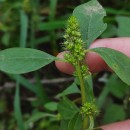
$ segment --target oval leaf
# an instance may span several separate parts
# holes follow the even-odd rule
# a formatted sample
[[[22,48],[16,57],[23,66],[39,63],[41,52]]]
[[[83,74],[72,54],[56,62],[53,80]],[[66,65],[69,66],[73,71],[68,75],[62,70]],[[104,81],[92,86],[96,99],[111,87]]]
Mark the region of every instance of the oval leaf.
[[[75,114],[75,113],[79,112],[79,108],[71,101],[67,98],[65,97],[64,96],[63,101],[62,99],[58,105],[58,110],[61,116],[61,119],[63,119],[67,120],[72,118]]]
[[[68,130],[80,130],[82,128],[82,124],[83,120],[82,119],[82,115],[80,113],[76,113],[72,118],[69,123],[68,126]]]
[[[54,102],[49,102],[45,104],[44,107],[49,110],[52,111],[56,111],[57,109],[58,103]]]
[[[104,113],[103,123],[107,124],[108,123],[116,122],[117,121],[121,121],[125,119],[126,118],[126,114],[124,109],[122,105],[113,104],[109,104],[106,108],[105,115]],[[111,115],[113,112],[114,116],[112,118]]]
[[[95,48],[90,50],[93,51],[99,54],[104,60],[107,64],[122,80],[123,81],[129,85],[130,85],[130,81],[129,77],[130,71],[130,58],[127,57],[127,56],[120,52],[109,48]]]
[[[50,63],[55,60],[55,57],[52,56],[44,52],[38,50],[27,48],[11,48],[9,49],[5,49],[7,50],[0,51],[0,70],[8,73],[15,74],[20,74],[30,72],[38,69]]]
[[[80,91],[78,87],[75,82],[73,83],[62,92],[56,96],[59,97],[69,95],[69,94],[80,93]]]
[[[102,32],[106,29],[107,25],[103,23],[103,19],[105,15],[106,17],[106,13],[102,6],[99,4],[97,0],[91,0],[90,2],[83,4],[79,6],[74,9],[73,14],[77,19],[79,23],[82,36],[83,41],[88,44],[85,46],[89,46],[98,36],[102,34]]]

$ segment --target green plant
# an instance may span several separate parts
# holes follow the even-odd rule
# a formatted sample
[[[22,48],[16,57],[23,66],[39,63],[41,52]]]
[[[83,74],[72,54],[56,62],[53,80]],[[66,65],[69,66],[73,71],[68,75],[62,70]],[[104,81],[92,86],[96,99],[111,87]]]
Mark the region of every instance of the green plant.
[[[38,118],[49,116],[47,117],[54,117],[58,119],[56,120],[61,120],[61,129],[78,130],[82,129],[84,130],[88,129],[90,130],[94,129],[94,123],[93,119],[99,112],[95,104],[96,104],[93,94],[92,80],[92,76],[84,62],[85,55],[89,52],[94,52],[98,53],[120,78],[126,83],[130,85],[129,77],[130,69],[130,59],[123,54],[117,51],[111,49],[105,48],[88,49],[89,45],[106,29],[106,24],[103,23],[103,17],[106,15],[104,10],[100,4],[95,0],[93,0],[85,4],[79,6],[75,8],[73,13],[68,22],[68,25],[66,31],[65,37],[66,41],[64,43],[63,48],[68,51],[65,55],[65,62],[69,62],[75,67],[75,71],[74,75],[76,79],[72,86],[68,87],[65,94],[65,90],[59,97],[63,96],[63,98],[58,104],[58,109],[59,113],[58,115],[54,115],[43,113],[41,113],[33,118],[31,118],[35,120]],[[0,70],[8,73],[15,74],[21,74],[36,70],[50,63],[55,60],[62,60],[43,52],[38,50],[26,48],[13,48],[9,49],[3,50],[0,53]],[[70,93],[70,87],[73,87],[71,93],[81,93],[82,102],[80,105],[79,109],[75,103],[64,96]],[[54,111],[57,104],[51,103],[44,106],[49,109],[49,106],[53,107]],[[19,126],[22,130],[27,128],[23,126],[23,122],[17,118],[19,121]],[[18,100],[17,99],[15,103],[17,110],[21,109],[16,106],[20,104],[18,104]],[[16,96],[19,97],[19,89],[17,89]],[[80,92],[76,85],[80,85],[81,91]],[[19,115],[21,111],[17,111],[17,116]],[[18,85],[17,83],[17,88],[19,88]],[[18,78],[19,80],[19,75]]]

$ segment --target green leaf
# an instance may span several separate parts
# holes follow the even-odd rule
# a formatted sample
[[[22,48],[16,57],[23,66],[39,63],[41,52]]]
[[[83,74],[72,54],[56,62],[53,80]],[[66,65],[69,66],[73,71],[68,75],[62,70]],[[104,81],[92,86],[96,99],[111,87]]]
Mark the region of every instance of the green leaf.
[[[101,35],[104,30],[105,30],[107,26],[108,25],[104,24],[103,19],[105,15],[106,17],[106,13],[102,6],[99,4],[97,0],[91,0],[90,2],[80,5],[74,9],[73,14],[77,19],[79,23],[82,36],[83,41],[88,44],[86,46],[88,47],[97,37]]]
[[[109,88],[108,87],[109,81],[105,84],[104,88],[98,97],[96,101],[96,103],[98,107],[98,108],[102,108],[104,104],[109,93]]]
[[[16,90],[14,100],[14,112],[16,120],[18,124],[19,129],[22,130],[26,130],[23,122],[21,109],[20,106],[21,106],[20,101],[20,92],[19,88],[20,90],[19,81],[19,75],[17,75],[17,79]]]
[[[28,17],[24,10],[20,10],[20,25],[21,23],[20,30],[20,46],[22,47],[26,47],[27,35],[28,35],[27,31],[28,33]]]
[[[42,67],[50,63],[55,60],[55,57],[52,56],[46,53],[39,50],[32,49],[28,48],[12,48],[8,49],[5,50],[1,51],[0,52],[0,70],[8,73],[16,74],[20,74],[29,72],[34,71],[41,68]]]
[[[120,52],[109,48],[94,48],[90,50],[93,51],[99,54],[104,60],[111,69],[119,76],[122,80],[123,81],[129,85],[130,85],[130,81],[129,77],[130,71],[130,58],[127,57],[127,56]]]
[[[107,28],[103,33],[101,36],[101,38],[106,38],[111,37],[109,38],[116,36],[117,36],[117,27],[115,25],[109,24]]]
[[[48,100],[48,96],[46,94],[45,89],[44,91],[43,86],[41,87],[42,86],[38,86],[38,84],[33,84],[29,82],[26,78],[20,75],[19,76],[19,82],[22,86],[31,91],[35,93],[39,99],[38,100],[40,99],[40,101],[41,99],[43,104],[47,102]],[[17,75],[10,75],[8,74],[9,77],[14,80],[17,80]]]
[[[76,113],[79,111],[78,107],[71,101],[69,99],[65,98],[63,100],[62,99],[58,105],[58,110],[61,116],[61,118],[67,120],[72,118],[75,114]]]
[[[107,14],[112,15],[129,15],[129,12],[127,10],[121,9],[123,10],[112,8],[114,7],[105,7],[105,9],[107,13]],[[111,18],[111,17],[110,16],[110,18]]]
[[[116,74],[112,74],[107,81],[104,87],[104,88],[100,94],[96,102],[97,102],[97,104],[99,108],[103,107],[104,104],[108,95],[110,94],[108,93],[111,93],[118,98],[123,98],[126,93],[126,90],[127,92],[129,87],[125,84],[125,83],[120,80],[119,79]]]
[[[109,103],[109,105],[106,109],[106,110],[103,121],[105,123],[111,123],[117,121],[124,120],[126,116],[125,112],[122,106],[114,104],[110,105]]]
[[[40,23],[38,26],[38,28],[40,31],[53,30],[58,29],[65,28],[66,23],[67,22],[62,20],[60,21],[52,21],[44,23]]]
[[[118,77],[114,74],[112,75],[111,75],[110,79],[108,81],[107,86],[109,90],[112,94],[118,98],[123,98],[128,90],[128,87],[125,83],[118,79]]]
[[[49,35],[43,37],[41,37],[34,40],[33,43],[35,45],[43,44],[44,43],[51,42],[51,39]],[[60,35],[59,33],[55,34],[55,39],[57,40],[63,37],[63,35],[60,31]]]
[[[1,39],[3,40],[1,40],[4,45],[7,46],[9,45],[9,43],[11,36],[9,32],[5,32],[2,38]]]
[[[50,14],[49,12],[50,16],[49,17],[50,21],[53,21],[55,17],[56,13],[57,6],[58,0],[50,0]]]
[[[84,81],[85,81],[85,85],[86,89],[85,87],[87,97],[86,98],[88,102],[93,102],[94,100],[93,87],[92,79],[92,75],[91,74],[87,76]]]
[[[56,111],[57,109],[57,107],[58,103],[54,102],[48,102],[50,103],[46,103],[44,106],[45,108],[51,111]]]
[[[72,118],[69,123],[68,128],[68,130],[80,130],[82,128],[82,124],[83,120],[82,119],[82,115],[78,113],[76,113]]]
[[[68,126],[69,120],[61,120],[60,123],[60,129],[58,130],[67,130],[68,128]]]
[[[68,87],[64,90],[64,91],[57,95],[57,97],[59,97],[71,94],[76,93],[80,93],[80,91],[75,83],[73,83]]]
[[[116,20],[118,24],[118,36],[123,37],[129,37],[130,35],[130,28],[129,30],[130,24],[130,17],[121,16],[117,16],[119,17],[116,17]]]
[[[31,116],[30,117],[25,123],[26,128],[29,128],[29,125],[36,122],[37,121],[43,118],[48,117],[52,117],[50,118],[55,117],[57,116],[47,113],[41,112],[37,112],[35,113]]]

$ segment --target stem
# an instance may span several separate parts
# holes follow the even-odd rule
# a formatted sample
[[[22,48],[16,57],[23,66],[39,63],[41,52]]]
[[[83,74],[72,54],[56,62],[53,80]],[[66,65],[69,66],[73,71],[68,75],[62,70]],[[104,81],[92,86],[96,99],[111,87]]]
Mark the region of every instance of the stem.
[[[85,91],[86,93],[85,89],[85,85],[83,77],[81,73],[80,63],[78,61],[78,65],[76,67],[76,72],[77,72],[80,84],[81,94],[82,102],[82,106],[85,102],[86,104],[87,99],[86,95]],[[88,126],[88,118],[86,117],[84,117],[83,122],[83,130],[86,130]]]
[[[92,116],[89,117],[90,121],[90,125],[88,130],[93,130],[94,124],[94,120]]]
[[[87,130],[88,126],[88,118],[86,117],[84,117],[83,122],[83,130]]]
[[[86,97],[85,88],[84,81],[82,76],[80,67],[80,63],[78,61],[78,66],[77,64],[76,69],[78,76],[80,84],[81,94],[82,102],[82,106],[86,101]]]

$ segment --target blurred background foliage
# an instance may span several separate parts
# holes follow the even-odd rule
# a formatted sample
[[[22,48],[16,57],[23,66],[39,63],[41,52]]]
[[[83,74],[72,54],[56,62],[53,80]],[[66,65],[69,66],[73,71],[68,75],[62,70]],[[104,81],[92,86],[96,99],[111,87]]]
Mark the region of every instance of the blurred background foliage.
[[[22,75],[17,76],[15,75],[11,75],[1,72],[0,73],[0,130],[16,130],[21,129],[20,126],[21,122],[24,122],[24,129],[37,130],[58,130],[60,117],[57,111],[57,103],[61,97],[56,95],[61,92],[67,88],[73,82],[73,77],[63,74],[56,69],[54,63],[53,63],[37,71]],[[78,5],[86,2],[89,0],[0,0],[0,48],[1,50],[12,47],[25,47],[34,48],[45,51],[51,54],[56,55],[62,50],[61,45],[64,40],[62,37],[63,36],[67,18],[70,16],[74,8]],[[96,125],[100,125],[105,124],[130,118],[130,88],[125,84],[114,74],[107,72],[101,72],[94,75],[94,91],[99,108],[101,108],[100,116],[97,119]],[[102,34],[100,38],[123,37],[130,37],[130,1],[128,0],[99,0],[100,4],[106,9],[107,15],[104,20],[108,25],[107,30]],[[72,100],[80,96],[77,94],[72,94],[68,96]],[[20,86],[20,90],[15,91],[17,85]],[[71,93],[71,91],[77,91],[73,89],[74,90],[67,90],[67,93]],[[20,116],[20,107],[22,111],[22,119]]]

